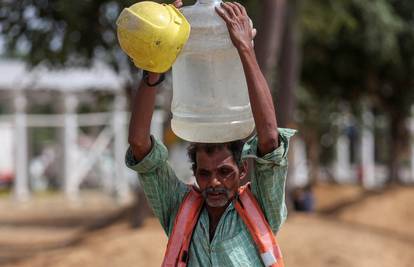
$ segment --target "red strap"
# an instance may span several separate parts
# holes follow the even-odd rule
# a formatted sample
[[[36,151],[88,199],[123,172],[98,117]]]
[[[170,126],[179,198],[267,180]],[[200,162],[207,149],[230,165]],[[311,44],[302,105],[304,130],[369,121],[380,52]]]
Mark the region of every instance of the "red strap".
[[[275,267],[283,267],[284,265],[282,255],[276,239],[268,223],[265,218],[263,213],[257,201],[252,193],[246,185],[239,190],[239,199],[235,202],[235,207],[237,211],[246,225],[254,240],[256,245],[260,252],[263,260],[270,257],[274,256],[277,262],[273,264],[264,265]]]
[[[192,235],[192,233],[198,220],[198,217],[202,207],[203,201],[201,194],[197,192],[192,188],[184,199],[177,213],[175,220],[173,229],[167,245],[167,247],[162,266],[165,267],[186,266],[188,259],[188,250]]]
[[[256,199],[247,186],[240,188],[238,200],[235,203],[235,207],[238,213],[246,225],[255,243],[261,254],[262,260],[266,266],[275,267],[284,267],[283,258],[275,237]],[[204,201],[201,195],[192,188],[183,201],[178,211],[174,224],[173,230],[169,239],[162,267],[186,267],[188,260],[189,248],[193,232],[199,216]]]

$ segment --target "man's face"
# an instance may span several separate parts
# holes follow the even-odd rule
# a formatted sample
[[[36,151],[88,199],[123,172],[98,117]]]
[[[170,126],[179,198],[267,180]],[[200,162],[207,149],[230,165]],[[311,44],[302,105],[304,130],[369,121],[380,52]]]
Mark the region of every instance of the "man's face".
[[[218,149],[209,154],[202,150],[198,151],[196,154],[197,169],[195,175],[198,184],[207,204],[211,207],[224,207],[236,194],[240,184],[240,180],[244,178],[246,174],[245,167],[239,168],[235,162],[231,153],[226,147],[222,149]]]

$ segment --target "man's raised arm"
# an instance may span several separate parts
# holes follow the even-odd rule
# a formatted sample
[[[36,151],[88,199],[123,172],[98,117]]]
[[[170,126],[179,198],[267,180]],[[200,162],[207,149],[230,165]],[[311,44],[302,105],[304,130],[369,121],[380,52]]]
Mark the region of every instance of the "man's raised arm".
[[[278,147],[278,134],[275,110],[269,87],[264,76],[261,71],[256,58],[253,45],[253,39],[256,31],[252,29],[251,22],[244,7],[238,3],[221,3],[221,7],[216,8],[217,13],[223,18],[227,25],[231,39],[239,54],[243,67],[246,79],[250,101],[258,138],[258,147],[260,155],[265,155]]]
[[[161,76],[162,75],[154,73],[149,73],[145,78],[144,74],[137,92],[133,100],[131,117],[130,121],[128,141],[131,147],[132,152],[136,160],[140,161],[150,152],[152,145],[151,143],[150,132],[151,121],[153,114],[157,90],[156,86],[150,86],[158,82]]]
[[[133,100],[132,111],[129,128],[129,132],[128,141],[135,159],[140,162],[150,151],[152,146],[150,135],[150,129],[154,108],[157,89],[155,85],[160,81],[161,74],[148,72],[146,76],[143,75],[143,79],[142,79],[137,92]],[[176,8],[180,8],[183,5],[181,0],[176,0],[172,3]]]

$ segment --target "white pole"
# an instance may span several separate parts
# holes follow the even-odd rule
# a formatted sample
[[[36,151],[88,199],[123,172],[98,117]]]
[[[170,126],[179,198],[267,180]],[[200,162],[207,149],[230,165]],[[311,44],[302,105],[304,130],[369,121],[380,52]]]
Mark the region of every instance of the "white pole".
[[[291,169],[289,169],[290,173],[290,177],[289,177],[292,188],[303,187],[309,184],[309,175],[307,159],[306,148],[305,144],[302,138],[296,137],[291,143],[291,147],[293,155],[293,164],[291,165]]]
[[[338,137],[336,145],[336,178],[339,183],[346,183],[350,182],[350,157],[350,153],[349,149],[350,143],[348,137],[342,134]]]
[[[14,98],[15,118],[15,177],[14,194],[15,198],[19,201],[26,201],[29,197],[28,169],[28,158],[27,135],[27,129],[26,110],[27,102],[26,97],[21,90],[17,90],[16,94]]]
[[[350,169],[351,171],[350,154],[350,140],[344,131],[349,125],[349,118],[348,120],[345,114],[339,121],[338,125],[340,132],[336,144],[336,159],[334,167],[335,176],[335,180],[339,183],[347,183],[351,182],[351,174]]]
[[[64,190],[67,198],[73,200],[77,200],[79,191],[78,184],[75,180],[76,164],[76,156],[78,149],[77,143],[78,133],[78,126],[76,110],[77,109],[78,101],[77,97],[74,94],[66,93],[63,95],[64,99],[64,165]]]
[[[126,99],[125,95],[121,93],[117,93],[114,100],[113,123],[112,123],[114,131],[114,143],[113,150],[114,148],[115,170],[115,189],[118,200],[122,203],[128,202],[132,198],[131,193],[126,173],[126,166],[124,160],[127,147],[126,115],[125,111],[126,105]]]
[[[361,152],[362,174],[362,183],[365,188],[370,189],[374,188],[379,186],[375,178],[375,162],[374,153],[375,153],[373,128],[374,126],[374,117],[371,111],[366,108],[363,112],[363,125],[362,129]]]

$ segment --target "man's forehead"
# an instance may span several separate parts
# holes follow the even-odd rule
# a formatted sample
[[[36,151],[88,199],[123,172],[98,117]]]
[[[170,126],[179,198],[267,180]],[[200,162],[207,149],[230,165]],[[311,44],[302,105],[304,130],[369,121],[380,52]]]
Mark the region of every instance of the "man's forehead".
[[[229,164],[235,164],[233,156],[231,152],[226,148],[221,148],[213,151],[209,153],[203,150],[199,150],[196,155],[197,165],[199,168],[204,167],[208,167]]]

